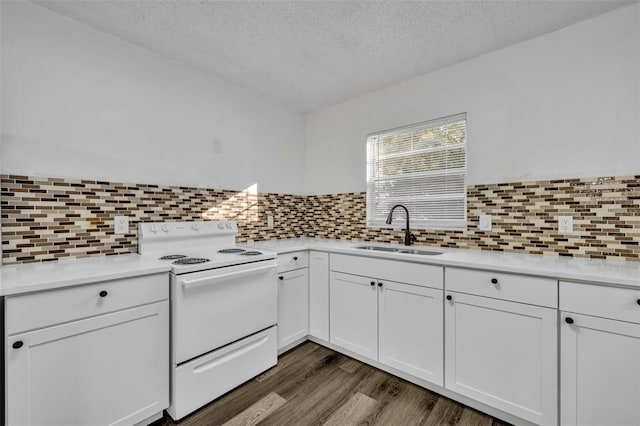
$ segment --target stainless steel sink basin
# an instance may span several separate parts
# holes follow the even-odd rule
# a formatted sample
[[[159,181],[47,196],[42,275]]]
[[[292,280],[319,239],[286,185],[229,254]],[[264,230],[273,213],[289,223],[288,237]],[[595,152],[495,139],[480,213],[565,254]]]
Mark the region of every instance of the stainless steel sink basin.
[[[419,250],[413,249],[401,249],[396,252],[406,254],[427,255],[439,255],[443,252],[433,251]]]
[[[391,252],[403,254],[428,255],[437,255],[442,254],[442,252],[436,251],[423,250],[411,249],[402,249],[391,247],[379,246],[367,245],[365,246],[357,246],[354,248],[359,249],[375,251]]]
[[[397,248],[389,247],[376,246],[372,246],[368,245],[369,246],[360,246],[354,247],[358,249],[369,250],[377,251],[392,252],[397,252],[398,250]]]

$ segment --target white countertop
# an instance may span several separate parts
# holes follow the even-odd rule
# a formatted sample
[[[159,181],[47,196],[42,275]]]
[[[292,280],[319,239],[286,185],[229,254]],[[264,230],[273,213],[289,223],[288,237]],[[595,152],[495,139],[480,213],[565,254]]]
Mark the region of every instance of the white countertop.
[[[371,251],[354,248],[361,245],[372,245],[405,248],[401,245],[358,241],[300,238],[294,239],[261,241],[244,245],[253,248],[275,251],[279,254],[303,250],[314,250],[389,259],[444,266],[452,266],[506,272],[609,285],[619,285],[640,287],[640,262],[618,261],[485,251],[464,249],[450,249],[427,246],[411,246],[421,250],[443,251],[442,255],[430,256]],[[171,268],[166,263],[142,257],[136,254],[61,260],[57,262],[33,263],[2,266],[0,270],[0,297],[98,282],[150,274],[168,272]]]
[[[258,249],[262,248],[281,253],[303,250],[314,250],[406,261],[445,266],[453,266],[494,271],[516,273],[567,280],[602,284],[640,287],[640,262],[603,260],[598,259],[561,257],[557,256],[460,249],[452,249],[428,246],[412,246],[413,249],[444,252],[443,254],[434,256],[404,254],[356,249],[355,246],[369,245],[407,248],[403,245],[360,241],[336,240],[305,238],[272,240],[257,242],[245,245]]]
[[[33,263],[1,266],[0,271],[0,296],[5,296],[91,283],[157,273],[167,272],[171,269],[167,264],[159,261],[142,257],[136,254],[119,255],[62,260],[55,262]]]

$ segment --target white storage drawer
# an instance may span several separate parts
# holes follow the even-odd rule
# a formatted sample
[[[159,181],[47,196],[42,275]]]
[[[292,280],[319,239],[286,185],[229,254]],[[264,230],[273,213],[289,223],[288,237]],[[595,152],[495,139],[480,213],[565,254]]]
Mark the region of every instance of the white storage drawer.
[[[308,251],[299,251],[297,252],[286,253],[278,255],[277,262],[277,270],[279,273],[297,269],[304,268],[308,267],[309,262],[308,257]]]
[[[53,290],[6,298],[6,331],[8,335],[117,311],[168,299],[169,295],[169,277],[167,273],[156,274],[102,282],[94,284]]]
[[[330,261],[330,267],[331,271],[341,272],[360,276],[371,277],[382,280],[386,280],[434,288],[443,289],[443,267],[431,265],[358,256],[335,254],[331,254]]]
[[[446,290],[494,298],[553,308],[558,308],[558,291],[557,280],[536,277],[489,271],[484,271],[447,267],[445,272]]]
[[[640,289],[623,288],[602,286],[589,284],[566,282],[560,282],[560,310],[566,311],[636,323],[640,323]]]
[[[215,399],[271,367],[277,364],[277,327],[270,328],[179,366],[176,370],[175,375],[170,413],[174,419],[180,419],[191,412]]]

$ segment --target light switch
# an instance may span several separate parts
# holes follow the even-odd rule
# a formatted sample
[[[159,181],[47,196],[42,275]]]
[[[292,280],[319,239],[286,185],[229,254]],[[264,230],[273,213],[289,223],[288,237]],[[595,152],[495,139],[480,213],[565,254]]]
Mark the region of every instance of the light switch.
[[[492,216],[490,215],[480,215],[479,218],[479,225],[478,229],[481,231],[491,231],[492,229]]]

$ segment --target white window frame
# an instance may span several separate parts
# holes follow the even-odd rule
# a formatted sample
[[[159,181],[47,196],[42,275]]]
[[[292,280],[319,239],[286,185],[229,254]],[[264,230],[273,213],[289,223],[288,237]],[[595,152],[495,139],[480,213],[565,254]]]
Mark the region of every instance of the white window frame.
[[[366,219],[367,227],[378,228],[387,227],[405,227],[404,209],[396,209],[392,225],[386,225],[385,220],[391,206],[398,204],[406,205],[409,209],[412,229],[455,230],[467,230],[467,225],[467,113],[454,115],[401,127],[367,134],[367,182]],[[420,150],[403,154],[379,155],[382,139],[393,135],[417,133],[426,129],[451,125],[463,121],[465,134],[462,143]],[[463,160],[457,159],[450,168],[448,162],[445,168],[427,171],[414,170],[410,173],[385,176],[381,163],[393,156],[410,158],[414,155],[428,151],[446,153],[455,150],[459,153],[461,147],[463,152]],[[417,194],[395,196],[387,192],[376,192],[380,182],[391,179],[399,182],[424,179]],[[455,180],[456,185],[447,185],[447,175]],[[435,195],[426,193],[426,188],[436,188]],[[429,218],[428,211],[437,212],[437,218]],[[386,207],[382,210],[381,203]]]

